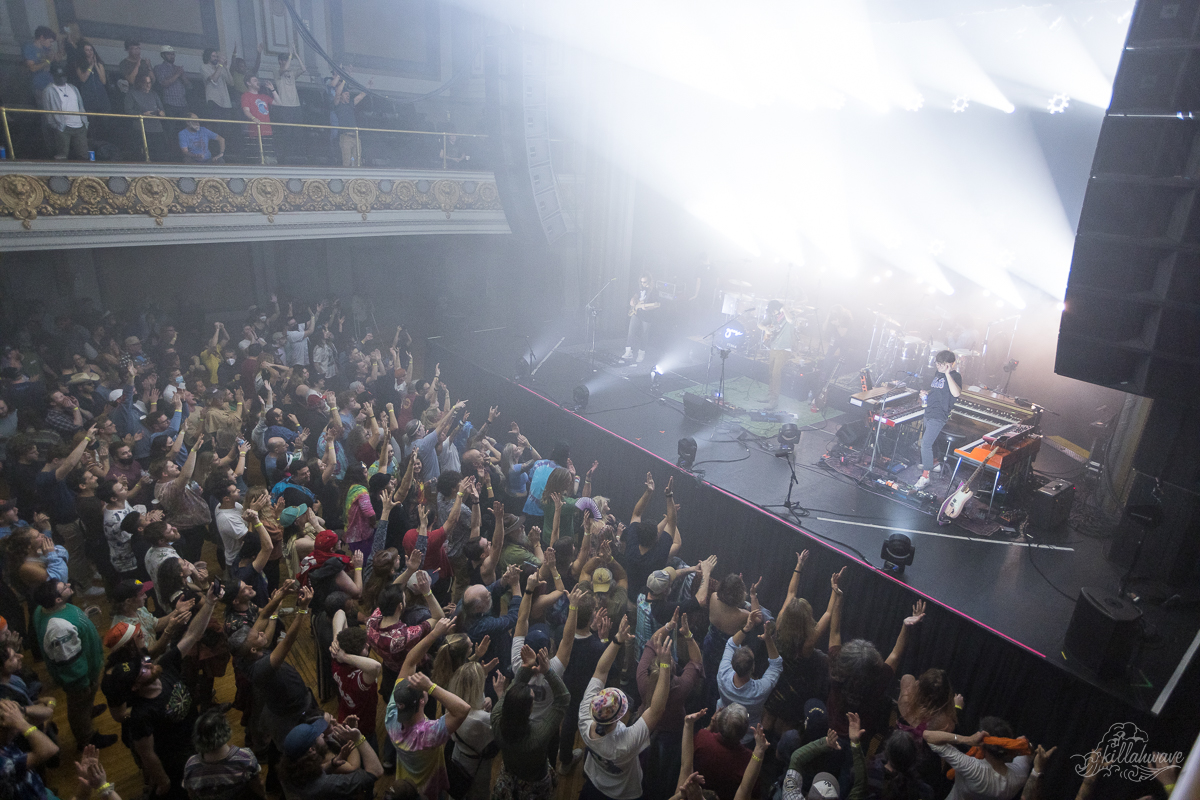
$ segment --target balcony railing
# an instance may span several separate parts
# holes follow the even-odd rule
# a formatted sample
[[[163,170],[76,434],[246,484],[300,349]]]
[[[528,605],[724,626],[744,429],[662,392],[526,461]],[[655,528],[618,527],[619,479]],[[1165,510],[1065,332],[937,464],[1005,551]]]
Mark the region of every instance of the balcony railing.
[[[359,155],[357,167],[364,167],[361,134],[402,137],[406,136],[437,137],[441,139],[441,151],[442,169],[448,170],[450,160],[448,144],[451,136],[467,139],[487,139],[487,135],[389,129],[383,128],[319,125],[304,123],[264,122],[240,120],[161,116],[150,116],[153,121],[172,122],[180,126],[189,122],[208,123],[225,131],[237,126],[243,126],[243,131],[253,126],[256,132],[258,163],[267,164],[266,151],[263,144],[263,127],[273,128],[277,127],[325,131],[338,134],[353,132],[355,138],[356,150]],[[145,126],[147,115],[136,115],[109,113],[60,111],[0,106],[0,118],[7,150],[6,159],[17,159],[9,123],[9,115],[74,116],[121,119],[137,123],[145,162],[151,162],[150,151]]]

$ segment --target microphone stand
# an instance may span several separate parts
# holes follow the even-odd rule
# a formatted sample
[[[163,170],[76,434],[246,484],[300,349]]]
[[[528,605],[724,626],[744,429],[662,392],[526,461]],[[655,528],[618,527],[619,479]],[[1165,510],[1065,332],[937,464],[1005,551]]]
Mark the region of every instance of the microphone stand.
[[[706,371],[706,378],[704,386],[704,396],[708,397],[709,387],[711,380],[711,370],[713,358],[713,352],[716,348],[715,343],[715,334],[730,323],[727,319],[722,322],[708,334],[702,337],[711,339],[710,344],[710,349]],[[720,351],[726,354],[722,356],[721,399],[723,403],[724,361],[728,354],[728,349]]]
[[[588,330],[587,335],[590,340],[589,361],[590,370],[594,373],[597,369],[595,364],[596,346],[596,340],[598,324],[598,315],[600,310],[594,303],[600,296],[617,278],[613,277],[589,300],[584,309],[588,312]]]

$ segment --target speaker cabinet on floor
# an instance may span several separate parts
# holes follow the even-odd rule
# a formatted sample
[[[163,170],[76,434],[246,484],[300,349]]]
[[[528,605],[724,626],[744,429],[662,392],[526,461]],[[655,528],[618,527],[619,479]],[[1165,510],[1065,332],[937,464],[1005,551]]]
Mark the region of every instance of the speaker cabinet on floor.
[[[1085,586],[1080,592],[1064,642],[1064,654],[1069,662],[1078,665],[1102,679],[1121,677],[1126,671],[1134,654],[1140,632],[1141,610],[1128,601],[1107,590]]]

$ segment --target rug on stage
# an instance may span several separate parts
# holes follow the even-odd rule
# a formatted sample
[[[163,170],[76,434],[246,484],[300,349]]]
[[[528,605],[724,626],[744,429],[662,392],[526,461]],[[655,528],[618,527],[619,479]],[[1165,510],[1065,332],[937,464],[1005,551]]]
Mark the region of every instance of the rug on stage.
[[[748,377],[740,376],[725,380],[725,400],[735,409],[725,414],[724,419],[737,425],[756,436],[773,437],[778,434],[783,424],[790,422],[802,427],[822,423],[825,418],[821,412],[811,412],[809,402],[781,396],[777,408],[764,413],[780,416],[778,420],[755,419],[756,412],[764,412],[768,397],[768,385]],[[670,392],[663,396],[668,399],[683,403],[683,394],[705,395],[704,385],[696,385]],[[716,393],[715,385],[709,384],[710,393]],[[829,417],[840,413],[834,412]]]

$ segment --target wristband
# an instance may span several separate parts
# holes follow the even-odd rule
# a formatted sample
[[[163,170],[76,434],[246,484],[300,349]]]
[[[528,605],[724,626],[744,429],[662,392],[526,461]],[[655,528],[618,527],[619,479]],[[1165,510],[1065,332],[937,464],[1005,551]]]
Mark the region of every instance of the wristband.
[[[356,571],[362,571],[364,568],[360,566],[353,569]]]
[[[578,606],[574,605],[570,605],[569,608],[569,610],[577,610],[578,608]]]
[[[1030,778],[1035,778],[1040,776],[1041,772],[1035,769],[1032,769],[1030,773]]]
[[[690,633],[683,635],[683,638],[688,639],[690,639],[689,640],[694,638],[692,634]]]
[[[50,698],[45,701],[44,705],[51,708],[56,708],[56,699]]]
[[[1169,795],[1173,792],[1176,784],[1174,782],[1169,784],[1164,784],[1163,787],[1165,792]]]
[[[424,597],[429,597],[433,595],[432,591],[428,591],[423,594]]]
[[[113,784],[110,782],[106,782],[99,787],[97,787],[97,791],[102,795],[111,794],[114,790]]]
[[[32,725],[21,734],[26,738],[28,738],[30,734],[38,729],[36,725]]]
[[[269,619],[272,620],[278,620],[279,616],[277,613],[275,614],[270,615]]]
[[[670,669],[671,664],[667,663],[659,663],[657,666],[661,669]]]
[[[431,683],[429,689],[428,687],[427,692],[431,697],[433,693],[438,687],[437,684]]]
[[[762,763],[763,759],[755,753],[752,752],[751,758]]]
[[[310,613],[310,610],[307,608],[300,608],[302,609],[298,609],[295,613],[299,615],[306,615]]]
[[[368,738],[364,735],[361,735],[359,739],[354,743],[354,748],[356,749],[366,742]]]

